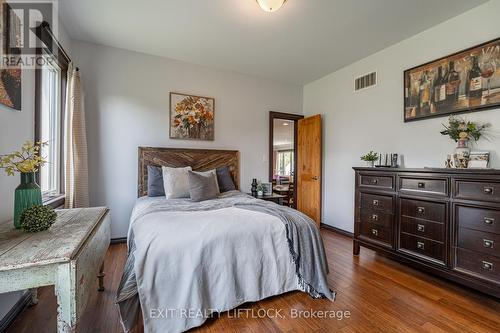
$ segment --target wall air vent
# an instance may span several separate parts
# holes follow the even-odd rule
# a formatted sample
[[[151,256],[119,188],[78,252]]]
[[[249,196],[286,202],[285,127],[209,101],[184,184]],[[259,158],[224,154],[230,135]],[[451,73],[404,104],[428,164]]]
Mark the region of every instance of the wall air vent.
[[[355,79],[355,91],[358,91],[366,89],[377,85],[377,72],[373,72],[362,76]]]

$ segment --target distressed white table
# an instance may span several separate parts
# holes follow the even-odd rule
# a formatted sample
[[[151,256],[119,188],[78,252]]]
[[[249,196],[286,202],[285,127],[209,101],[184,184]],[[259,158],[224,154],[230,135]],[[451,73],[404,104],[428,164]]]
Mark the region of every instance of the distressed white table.
[[[85,309],[91,292],[98,286],[103,291],[103,266],[104,258],[110,243],[110,219],[107,207],[90,208],[63,210],[57,210],[58,217],[55,223],[49,230],[36,233],[26,233],[14,229],[12,223],[6,223],[0,224],[0,293],[29,289],[33,291],[33,303],[37,303],[36,294],[36,288],[41,286],[54,285],[58,304],[57,327],[58,332],[74,332],[79,318]]]

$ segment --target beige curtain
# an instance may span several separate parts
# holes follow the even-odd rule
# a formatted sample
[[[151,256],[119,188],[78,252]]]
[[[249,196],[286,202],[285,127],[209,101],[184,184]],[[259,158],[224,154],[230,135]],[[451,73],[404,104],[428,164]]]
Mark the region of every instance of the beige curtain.
[[[73,63],[70,63],[67,78],[67,87],[65,113],[65,194],[65,208],[89,207],[88,182],[87,145],[84,106],[83,99],[83,90],[78,69],[74,67]]]

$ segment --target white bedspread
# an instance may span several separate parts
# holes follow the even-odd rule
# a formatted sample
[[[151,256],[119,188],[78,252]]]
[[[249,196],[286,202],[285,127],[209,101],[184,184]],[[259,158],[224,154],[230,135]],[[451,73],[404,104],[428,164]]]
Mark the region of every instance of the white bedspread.
[[[154,200],[165,200],[152,198],[139,199],[132,215],[130,230],[133,230],[136,247],[135,256],[135,270],[143,314],[145,332],[181,332],[202,324],[211,311],[227,311],[249,301],[255,301],[293,290],[300,290],[288,246],[283,223],[276,217],[267,214],[231,207],[217,210],[188,212],[170,211],[158,211],[133,219]]]

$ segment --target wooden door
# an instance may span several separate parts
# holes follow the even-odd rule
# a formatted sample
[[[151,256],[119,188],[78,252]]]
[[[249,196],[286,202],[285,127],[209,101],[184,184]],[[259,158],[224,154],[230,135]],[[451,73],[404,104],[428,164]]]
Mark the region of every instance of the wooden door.
[[[319,227],[321,220],[321,191],[322,157],[322,139],[321,114],[298,120],[297,147],[297,209],[307,215],[315,221]]]

